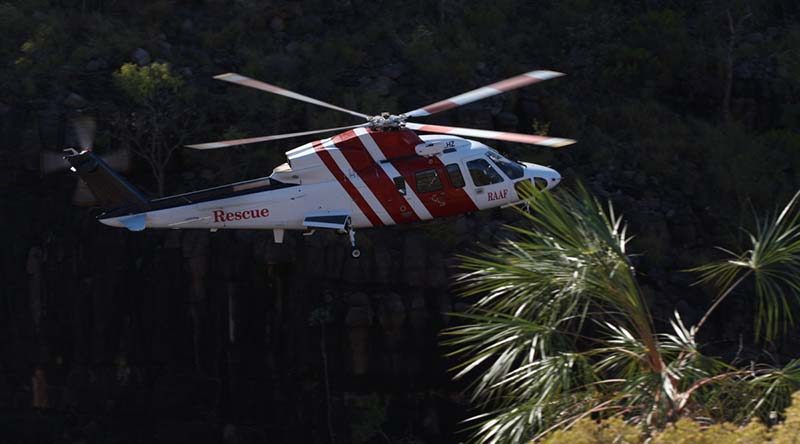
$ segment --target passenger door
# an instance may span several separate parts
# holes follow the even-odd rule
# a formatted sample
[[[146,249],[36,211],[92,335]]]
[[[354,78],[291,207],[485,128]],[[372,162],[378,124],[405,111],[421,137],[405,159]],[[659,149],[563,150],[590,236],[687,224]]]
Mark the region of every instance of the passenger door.
[[[512,189],[512,184],[490,163],[489,159],[483,156],[477,156],[465,160],[464,165],[468,175],[468,179],[469,183],[467,187],[468,191],[479,209],[485,209],[505,205],[514,201],[515,195]]]

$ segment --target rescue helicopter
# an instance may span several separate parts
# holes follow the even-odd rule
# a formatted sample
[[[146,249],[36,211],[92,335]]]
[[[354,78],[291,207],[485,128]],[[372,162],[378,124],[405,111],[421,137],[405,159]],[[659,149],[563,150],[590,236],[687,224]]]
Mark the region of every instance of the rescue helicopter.
[[[150,228],[195,229],[268,229],[273,231],[275,243],[283,243],[285,230],[304,230],[308,235],[319,229],[329,229],[348,234],[353,258],[360,257],[355,235],[357,229],[412,223],[519,203],[521,185],[527,183],[543,191],[557,186],[562,177],[554,169],[531,163],[514,161],[481,142],[460,136],[561,148],[574,143],[571,139],[410,122],[410,118],[425,117],[531,84],[565,75],[547,70],[535,70],[400,114],[369,115],[341,107],[235,73],[220,74],[216,79],[260,90],[346,113],[364,119],[362,123],[349,126],[242,139],[186,145],[192,149],[207,150],[333,132],[340,132],[332,137],[309,142],[286,152],[287,162],[275,167],[270,176],[162,198],[149,199],[90,150],[69,150],[66,160],[94,194],[105,211],[97,217],[101,223],[134,231]]]

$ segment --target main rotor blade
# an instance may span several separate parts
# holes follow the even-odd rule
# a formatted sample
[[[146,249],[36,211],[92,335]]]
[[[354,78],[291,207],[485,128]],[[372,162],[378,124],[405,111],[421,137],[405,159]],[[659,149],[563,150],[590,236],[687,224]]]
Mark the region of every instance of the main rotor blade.
[[[216,79],[254,88],[309,103],[343,112],[369,120],[370,116],[321,101],[286,89],[234,73],[228,73],[214,76],[215,80]]]
[[[186,145],[187,147],[195,149],[214,149],[249,144],[274,140],[278,140],[315,134],[336,131],[345,130],[368,125],[367,122],[363,124],[333,128],[292,133],[251,138],[231,140],[222,141],[200,144]]]
[[[476,129],[434,125],[427,125],[408,122],[404,125],[410,129],[418,131],[457,135],[480,138],[506,141],[554,147],[561,147],[575,143],[577,141],[570,139],[558,138],[545,136],[493,131]]]
[[[533,71],[510,78],[452,97],[406,113],[404,114],[408,117],[420,117],[430,115],[470,103],[505,92],[513,90],[533,83],[566,75],[559,72],[544,70]]]

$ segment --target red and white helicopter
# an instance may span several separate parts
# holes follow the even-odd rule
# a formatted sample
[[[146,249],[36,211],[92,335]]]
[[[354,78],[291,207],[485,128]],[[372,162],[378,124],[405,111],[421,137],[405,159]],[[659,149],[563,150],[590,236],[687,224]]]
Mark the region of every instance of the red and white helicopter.
[[[523,74],[398,115],[386,113],[372,116],[340,107],[234,73],[222,74],[214,78],[344,112],[365,119],[364,123],[343,127],[191,145],[195,149],[213,149],[343,130],[333,137],[310,142],[286,152],[288,162],[276,167],[271,176],[158,199],[148,199],[88,149],[65,157],[107,210],[97,218],[107,225],[138,231],[148,228],[198,229],[271,229],[276,243],[282,243],[285,230],[333,229],[348,233],[354,258],[361,256],[355,241],[355,229],[410,223],[517,203],[521,200],[518,190],[521,183],[531,183],[540,189],[552,189],[562,179],[557,171],[540,165],[510,160],[483,143],[458,136],[558,147],[575,143],[570,139],[408,122],[409,118],[427,116],[534,83],[564,75],[555,71],[537,70]],[[419,136],[415,131],[437,134]]]

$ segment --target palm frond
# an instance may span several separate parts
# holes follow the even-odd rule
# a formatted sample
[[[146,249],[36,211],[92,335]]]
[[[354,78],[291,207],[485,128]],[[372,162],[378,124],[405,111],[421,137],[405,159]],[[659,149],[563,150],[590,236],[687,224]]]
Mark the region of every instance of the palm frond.
[[[744,410],[752,415],[778,410],[788,402],[789,391],[800,387],[800,359],[778,370],[759,364],[745,370],[703,354],[695,336],[714,309],[751,276],[757,305],[756,330],[769,340],[795,322],[792,313],[800,299],[800,213],[796,208],[800,193],[777,215],[759,221],[749,237],[750,248],[738,254],[724,249],[728,259],[693,269],[700,274],[698,282],[716,285],[721,293],[697,325],[687,328],[677,312],[670,321],[671,331],[656,334],[649,311],[636,280],[636,273],[627,255],[628,238],[624,222],[610,205],[605,207],[581,187],[576,191],[561,190],[557,193],[528,192],[524,226],[512,227],[513,237],[474,256],[461,258],[463,274],[455,282],[461,294],[475,302],[467,312],[455,315],[460,323],[442,333],[449,355],[460,362],[453,368],[458,378],[474,377],[470,387],[473,402],[484,412],[470,419],[475,443],[519,442],[542,436],[557,427],[567,427],[592,413],[624,415],[625,420],[657,428],[682,415],[742,420]]]
[[[748,411],[747,420],[756,415],[767,418],[774,412],[782,412],[791,402],[791,395],[800,388],[800,359],[796,359],[779,368],[763,365],[754,365],[745,381],[758,394],[748,402]]]
[[[626,377],[636,375],[636,370],[618,371],[617,367],[636,365],[660,374],[663,365],[648,308],[641,296],[633,268],[626,254],[626,226],[610,205],[606,209],[581,187],[577,192],[534,193],[529,200],[532,213],[522,213],[529,224],[525,227],[511,227],[515,237],[472,257],[461,257],[463,274],[457,278],[457,287],[464,297],[477,298],[470,311],[456,316],[464,323],[443,331],[443,343],[460,362],[454,369],[458,378],[476,374],[471,390],[473,401],[484,408],[494,408],[493,413],[478,418],[475,430],[477,442],[492,442],[493,436],[518,436],[510,432],[523,424],[531,431],[581,412],[563,400],[586,395],[588,387],[602,399],[617,395],[612,387],[626,387]],[[622,339],[617,343],[605,337],[597,354],[583,353],[579,344],[598,340],[579,336],[588,314],[603,319],[604,330]],[[657,383],[631,384],[643,393],[651,393],[664,383],[657,377]],[[615,376],[611,379],[600,377],[607,374]]]
[[[750,275],[754,275],[754,293],[756,300],[755,330],[757,338],[763,338],[769,341],[773,340],[779,333],[787,331],[794,323],[793,313],[800,304],[800,234],[800,211],[798,211],[799,191],[780,212],[771,217],[756,220],[755,232],[748,233],[749,249],[739,253],[723,250],[729,255],[728,259],[696,267],[690,270],[699,273],[698,283],[708,283],[714,285],[719,292],[715,302],[698,324],[699,329],[714,309]]]

